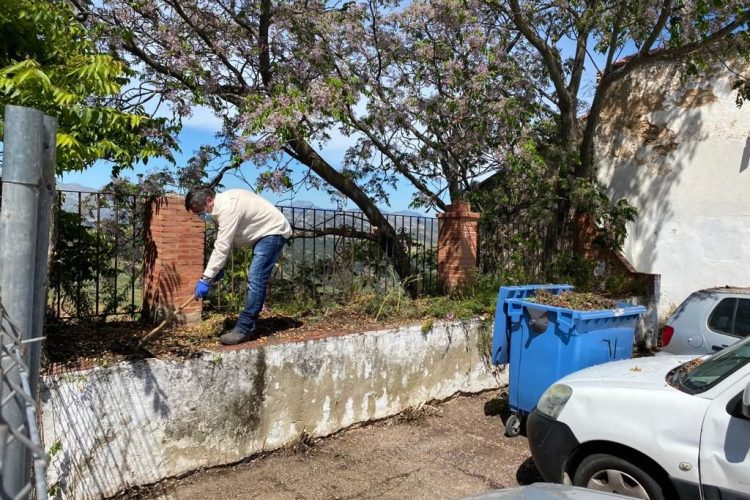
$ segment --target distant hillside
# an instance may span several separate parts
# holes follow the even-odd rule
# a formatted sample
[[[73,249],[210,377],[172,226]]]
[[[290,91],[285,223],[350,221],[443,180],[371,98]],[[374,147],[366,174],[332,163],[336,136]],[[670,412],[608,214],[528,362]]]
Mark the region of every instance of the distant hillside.
[[[285,207],[290,207],[308,209],[316,209],[320,208],[312,202],[304,200],[294,200],[296,201],[279,203],[278,206]]]
[[[391,213],[385,212],[383,212],[392,215],[393,215],[409,217],[426,217],[427,215],[415,211],[409,210],[401,210],[399,211]]]
[[[99,189],[89,187],[74,183],[57,183],[56,187],[58,191],[77,191],[89,193],[94,193],[99,191]]]

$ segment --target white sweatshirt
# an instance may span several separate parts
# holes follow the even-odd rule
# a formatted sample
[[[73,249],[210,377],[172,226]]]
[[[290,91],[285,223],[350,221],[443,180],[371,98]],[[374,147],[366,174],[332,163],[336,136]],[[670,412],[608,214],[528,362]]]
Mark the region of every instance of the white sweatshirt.
[[[203,275],[207,278],[213,279],[224,266],[233,245],[240,246],[252,246],[262,237],[273,235],[279,235],[289,238],[292,233],[291,225],[282,212],[265,199],[251,192],[241,189],[231,189],[215,195],[213,209],[211,213],[218,228],[218,232],[214,247]]]

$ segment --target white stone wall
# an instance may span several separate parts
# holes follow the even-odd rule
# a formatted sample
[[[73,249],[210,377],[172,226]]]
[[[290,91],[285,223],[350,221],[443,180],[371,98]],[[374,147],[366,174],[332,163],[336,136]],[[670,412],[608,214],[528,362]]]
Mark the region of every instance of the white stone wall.
[[[46,377],[43,388],[43,437],[46,451],[53,451],[47,479],[57,497],[83,499],[107,497],[132,486],[148,484],[195,469],[231,463],[260,452],[277,449],[306,435],[324,436],[360,422],[388,417],[426,401],[445,399],[459,392],[476,392],[499,387],[507,381],[506,374],[492,368],[480,353],[491,332],[491,323],[438,323],[425,333],[417,326],[248,349],[203,354],[200,358],[172,363],[155,359]]]
[[[626,198],[640,211],[637,221],[631,225],[623,252],[638,272],[661,274],[661,292],[659,314],[664,319],[692,290],[723,285],[750,286],[750,103],[739,109],[735,103],[736,93],[731,88],[736,76],[724,68],[703,76],[699,81],[681,82],[677,67],[662,63],[649,66],[630,75],[613,93],[603,113],[596,145],[596,157],[599,167],[599,178],[607,185],[613,199]],[[750,72],[750,66],[733,67],[746,75]]]

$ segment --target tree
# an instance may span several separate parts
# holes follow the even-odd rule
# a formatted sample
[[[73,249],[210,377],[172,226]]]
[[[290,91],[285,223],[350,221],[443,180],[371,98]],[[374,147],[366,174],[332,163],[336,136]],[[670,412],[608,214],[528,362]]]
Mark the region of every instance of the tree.
[[[479,175],[502,167],[505,156],[520,150],[525,140],[526,125],[533,114],[533,103],[520,66],[525,62],[506,58],[514,43],[507,29],[498,29],[477,9],[473,13],[465,3],[452,0],[434,3],[414,2],[400,10],[394,2],[375,0],[360,2],[289,1],[119,0],[80,8],[108,27],[109,43],[121,53],[145,65],[143,77],[154,83],[156,91],[177,103],[183,111],[196,104],[209,104],[225,121],[222,150],[202,149],[194,168],[223,153],[229,153],[226,168],[237,168],[249,159],[264,169],[275,163],[276,172],[261,177],[267,185],[288,186],[289,159],[295,160],[311,170],[310,180],[318,179],[356,204],[377,230],[374,235],[393,260],[397,272],[403,279],[411,273],[409,258],[396,232],[376,204],[387,200],[384,186],[405,178],[420,192],[413,204],[445,207],[445,189],[451,198],[464,198]],[[341,168],[337,168],[319,152],[336,128],[359,139],[347,152]]]
[[[638,68],[656,61],[683,62],[686,75],[695,74],[708,64],[728,57],[747,56],[750,45],[750,8],[746,2],[737,0],[675,0],[602,2],[585,0],[567,0],[552,2],[513,0],[506,2],[486,0],[488,5],[497,13],[500,24],[512,23],[525,40],[516,47],[523,58],[531,52],[541,57],[545,70],[540,91],[557,113],[557,136],[559,149],[557,229],[565,225],[574,200],[573,192],[595,176],[594,141],[603,104],[614,84]],[[600,54],[605,62],[598,69],[599,79],[584,121],[577,116],[583,107],[581,96],[583,75],[587,60],[595,53]],[[565,42],[573,46],[573,55],[567,59],[563,56]],[[559,234],[551,230],[547,248],[551,247]],[[633,53],[622,59],[631,49]]]
[[[123,62],[97,50],[90,33],[75,16],[71,5],[63,0],[0,0],[0,105],[11,104],[33,107],[58,118],[58,171],[84,170],[99,159],[110,160],[116,170],[130,167],[134,162],[158,155],[170,157],[169,147],[173,144],[166,133],[165,120],[147,119],[140,103],[124,100],[121,93],[132,73]],[[0,115],[0,133],[3,119]]]
[[[348,149],[343,166],[355,179],[367,181],[362,185],[378,188],[385,182],[409,181],[418,192],[412,206],[434,205],[445,210],[445,200],[462,200],[476,188],[477,181],[490,173],[507,171],[509,157],[517,156],[530,139],[530,121],[540,113],[535,93],[527,78],[527,71],[535,62],[507,57],[517,40],[506,27],[499,27],[473,2],[439,0],[430,2],[414,2],[393,13],[378,12],[375,3],[360,9],[360,17],[348,16],[326,32],[317,25],[318,52],[324,54],[331,86],[327,93],[337,96],[320,107],[330,110],[345,134],[359,138],[357,145]]]

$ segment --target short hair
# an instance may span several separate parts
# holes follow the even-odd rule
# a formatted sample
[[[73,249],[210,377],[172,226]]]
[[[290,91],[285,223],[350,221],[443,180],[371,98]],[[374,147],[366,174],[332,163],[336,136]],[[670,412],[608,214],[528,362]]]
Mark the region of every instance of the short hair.
[[[215,191],[210,188],[200,187],[202,188],[192,188],[187,194],[185,200],[185,207],[189,212],[194,206],[197,211],[203,211],[205,210],[207,199],[215,197]]]

